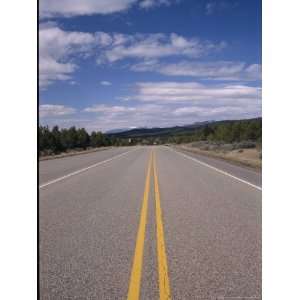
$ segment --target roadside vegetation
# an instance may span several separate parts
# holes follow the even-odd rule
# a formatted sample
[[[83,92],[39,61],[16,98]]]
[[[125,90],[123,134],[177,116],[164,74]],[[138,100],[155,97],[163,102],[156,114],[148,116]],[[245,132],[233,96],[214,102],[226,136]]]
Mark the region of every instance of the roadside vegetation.
[[[133,144],[178,144],[195,142],[200,141],[204,141],[213,144],[224,143],[228,144],[244,142],[249,142],[259,144],[261,144],[262,130],[262,121],[260,117],[255,119],[227,121],[217,121],[200,123],[184,126],[179,126],[167,128],[140,128],[131,130],[124,132],[109,135],[109,136],[124,139],[129,141]]]
[[[229,161],[244,165],[258,169],[261,169],[262,163],[261,145],[253,142],[244,142],[228,144],[226,143],[214,143],[202,141],[200,142],[195,142],[184,144],[174,145],[174,147],[179,149],[193,153],[196,153],[217,158],[220,158]]]
[[[68,129],[61,129],[57,126],[55,126],[51,129],[47,126],[39,126],[39,156],[46,156],[59,154],[65,152],[76,151],[80,151],[89,149],[94,148],[112,146],[121,146],[125,144],[123,140],[116,137],[109,137],[101,132],[100,131],[89,134],[84,128],[80,128],[72,127]]]
[[[162,144],[183,145],[187,148],[197,149],[202,151],[230,156],[233,153],[239,153],[235,156],[243,156],[242,152],[253,155],[252,151],[257,154],[259,160],[261,160],[262,122],[260,117],[256,119],[221,121],[198,123],[185,126],[179,126],[167,128],[140,128],[112,134],[105,134],[99,131],[89,133],[83,128],[72,127],[68,129],[60,129],[57,125],[51,129],[46,126],[39,126],[39,156],[46,156],[58,154],[65,152],[78,151],[102,147],[115,146],[146,145],[157,145]]]

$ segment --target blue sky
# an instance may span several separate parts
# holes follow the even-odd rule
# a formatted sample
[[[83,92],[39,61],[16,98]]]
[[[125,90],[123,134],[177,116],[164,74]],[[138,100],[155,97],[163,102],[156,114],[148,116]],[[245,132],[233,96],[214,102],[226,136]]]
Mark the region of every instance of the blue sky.
[[[39,56],[40,123],[50,125],[85,127],[88,131],[97,130],[105,131],[117,128],[150,127],[180,125],[207,120],[240,119],[261,116],[261,1],[255,0],[84,0],[43,0],[40,5]]]

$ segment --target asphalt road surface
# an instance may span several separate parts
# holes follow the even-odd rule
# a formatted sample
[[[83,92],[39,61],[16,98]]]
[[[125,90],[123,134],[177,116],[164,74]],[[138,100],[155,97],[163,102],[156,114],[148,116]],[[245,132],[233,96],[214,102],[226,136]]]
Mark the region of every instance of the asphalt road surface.
[[[40,299],[213,299],[261,299],[261,177],[259,173],[246,168],[234,166],[225,162],[184,152],[179,152],[164,146],[118,148],[76,156],[40,162],[39,227],[40,255]]]

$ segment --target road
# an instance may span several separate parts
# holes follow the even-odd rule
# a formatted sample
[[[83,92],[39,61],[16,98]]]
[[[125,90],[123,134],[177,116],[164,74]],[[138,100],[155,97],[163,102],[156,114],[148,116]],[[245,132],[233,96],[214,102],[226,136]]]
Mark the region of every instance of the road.
[[[40,162],[39,214],[40,268],[40,299],[210,299],[261,299],[261,177],[259,173],[214,159],[177,151],[164,146],[118,148],[77,156]]]

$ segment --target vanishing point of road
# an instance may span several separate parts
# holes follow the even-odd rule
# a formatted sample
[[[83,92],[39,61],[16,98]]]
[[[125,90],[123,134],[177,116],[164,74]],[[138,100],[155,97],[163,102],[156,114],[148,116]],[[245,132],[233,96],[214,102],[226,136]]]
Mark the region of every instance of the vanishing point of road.
[[[181,152],[165,146],[114,148],[92,153],[40,162],[39,182],[39,237],[40,299],[50,300],[55,299],[181,299],[227,299],[261,299],[261,175],[255,171],[218,160],[193,154]]]

